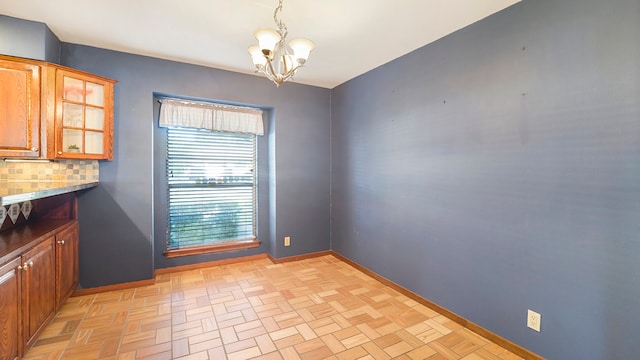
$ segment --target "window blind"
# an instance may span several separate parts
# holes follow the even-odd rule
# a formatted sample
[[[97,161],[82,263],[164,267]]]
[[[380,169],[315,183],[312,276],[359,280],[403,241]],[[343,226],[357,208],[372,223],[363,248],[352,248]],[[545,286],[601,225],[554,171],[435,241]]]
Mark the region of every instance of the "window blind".
[[[168,128],[167,156],[168,206],[168,249],[202,245],[208,245],[227,241],[255,239],[256,177],[256,135],[207,131],[187,128]]]

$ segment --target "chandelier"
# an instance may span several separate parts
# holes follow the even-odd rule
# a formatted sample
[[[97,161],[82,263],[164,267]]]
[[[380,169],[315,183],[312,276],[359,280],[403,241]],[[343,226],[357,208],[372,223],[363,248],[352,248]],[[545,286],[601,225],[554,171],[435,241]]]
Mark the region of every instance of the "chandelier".
[[[248,50],[251,55],[256,71],[262,73],[278,86],[282,83],[292,79],[298,69],[304,65],[310,53],[315,47],[314,43],[310,40],[302,38],[297,38],[293,39],[285,46],[285,42],[288,31],[284,22],[277,17],[282,12],[283,0],[279,0],[279,4],[274,13],[274,20],[277,26],[278,30],[268,29],[259,29],[254,32],[254,36],[258,41],[258,45],[249,46]]]

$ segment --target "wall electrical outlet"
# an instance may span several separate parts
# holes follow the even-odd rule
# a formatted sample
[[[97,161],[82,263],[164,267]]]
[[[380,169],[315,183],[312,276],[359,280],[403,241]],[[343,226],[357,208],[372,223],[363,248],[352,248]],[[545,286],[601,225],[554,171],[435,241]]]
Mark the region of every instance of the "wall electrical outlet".
[[[532,329],[538,332],[540,332],[541,318],[541,314],[538,313],[528,309],[527,314],[527,327]]]
[[[284,246],[287,247],[291,245],[291,239],[288,235],[287,237],[284,237]]]

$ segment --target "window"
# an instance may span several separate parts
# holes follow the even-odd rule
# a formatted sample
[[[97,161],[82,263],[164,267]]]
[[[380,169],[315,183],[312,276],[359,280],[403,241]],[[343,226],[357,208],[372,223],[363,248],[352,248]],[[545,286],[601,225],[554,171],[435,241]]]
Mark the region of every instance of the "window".
[[[168,241],[167,246],[168,250],[188,247],[209,245],[256,240],[256,226],[255,222],[256,204],[256,135],[218,132],[197,129],[167,128],[167,172],[169,215]]]
[[[190,128],[167,127],[167,154],[168,212],[168,228],[167,253],[181,249],[208,246],[238,248],[242,248],[241,244],[254,244],[256,239],[256,134],[220,132]]]
[[[256,239],[257,175],[256,158],[257,136],[265,134],[261,109],[227,105],[216,103],[173,98],[160,98],[159,127],[166,128],[167,141],[166,154],[166,174],[166,195],[167,203],[166,228],[167,240],[165,257],[174,257],[229,250],[245,249],[260,246],[260,241]]]

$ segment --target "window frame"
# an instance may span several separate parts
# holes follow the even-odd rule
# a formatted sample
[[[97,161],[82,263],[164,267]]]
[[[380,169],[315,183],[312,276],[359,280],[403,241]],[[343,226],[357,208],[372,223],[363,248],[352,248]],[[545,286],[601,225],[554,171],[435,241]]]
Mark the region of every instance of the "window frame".
[[[164,256],[168,258],[229,251],[244,249],[254,248],[261,245],[261,241],[257,239],[258,229],[258,142],[256,134],[252,136],[256,136],[253,145],[253,183],[252,187],[253,207],[252,216],[253,236],[250,238],[214,241],[204,244],[179,247],[170,247],[170,230],[171,226],[170,213],[170,209],[171,203],[169,197],[169,193],[171,188],[169,176],[170,171],[168,167],[165,170],[164,178],[167,183],[166,192],[166,211],[167,209],[166,218],[167,223]],[[170,128],[167,128],[167,141],[165,159],[168,164],[169,154],[169,134]],[[207,132],[207,130],[186,129],[174,128],[176,129],[192,131],[202,131]],[[182,184],[179,186],[175,188],[189,188],[190,186]],[[203,185],[198,186],[195,182],[193,188],[203,188]],[[216,132],[209,131],[211,134]],[[234,133],[225,133],[229,135]]]

